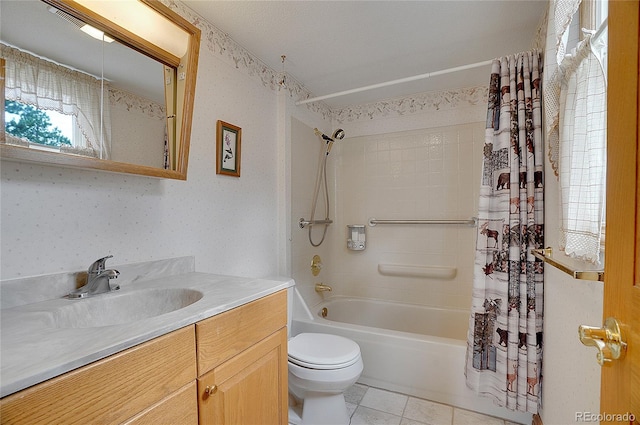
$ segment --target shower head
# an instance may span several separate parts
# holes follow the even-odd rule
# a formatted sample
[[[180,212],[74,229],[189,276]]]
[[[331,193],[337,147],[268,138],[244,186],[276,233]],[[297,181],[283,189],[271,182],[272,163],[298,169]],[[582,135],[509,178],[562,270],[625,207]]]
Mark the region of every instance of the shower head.
[[[327,144],[326,156],[327,154],[328,156],[330,152],[335,139],[336,140],[340,140],[344,138],[345,134],[345,133],[343,129],[339,129],[335,130],[332,136],[333,137],[330,137],[325,134],[321,132],[316,128],[315,127],[314,131],[316,135],[321,137]]]
[[[345,133],[343,129],[338,129],[334,131],[333,135],[333,139],[336,140],[336,139],[339,140],[343,139],[345,137]]]
[[[315,127],[314,131],[317,136],[319,136],[328,143],[332,143],[336,140],[340,140],[344,138],[345,137],[345,133],[343,129],[339,129],[335,130],[332,136],[333,137],[330,137],[325,134],[321,132],[316,128]]]

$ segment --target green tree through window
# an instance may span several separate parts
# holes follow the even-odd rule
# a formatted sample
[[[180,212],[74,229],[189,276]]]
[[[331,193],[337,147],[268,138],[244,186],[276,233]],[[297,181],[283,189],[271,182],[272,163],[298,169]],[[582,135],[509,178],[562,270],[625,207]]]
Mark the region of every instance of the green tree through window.
[[[29,105],[14,101],[5,100],[5,110],[7,114],[13,114],[18,116],[18,119],[14,118],[6,122],[5,127],[6,132],[16,137],[26,139],[33,143],[36,143],[48,146],[53,146],[72,145],[70,139],[64,136],[59,128],[53,127],[49,116],[43,111]]]

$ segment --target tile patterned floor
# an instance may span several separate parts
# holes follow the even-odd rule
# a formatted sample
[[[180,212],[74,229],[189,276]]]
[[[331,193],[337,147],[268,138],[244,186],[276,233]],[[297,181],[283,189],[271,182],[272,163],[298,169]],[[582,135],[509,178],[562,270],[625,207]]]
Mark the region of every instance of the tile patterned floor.
[[[481,414],[422,399],[359,384],[356,384],[345,392],[345,398],[351,417],[351,425],[517,425],[502,419]]]

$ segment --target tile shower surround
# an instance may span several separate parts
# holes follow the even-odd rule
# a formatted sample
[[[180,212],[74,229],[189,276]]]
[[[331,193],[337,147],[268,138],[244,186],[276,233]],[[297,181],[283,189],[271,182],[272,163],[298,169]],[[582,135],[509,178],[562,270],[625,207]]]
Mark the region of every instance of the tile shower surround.
[[[379,135],[348,138],[340,146],[339,155],[335,163],[336,215],[335,237],[330,243],[335,244],[330,262],[332,266],[331,282],[335,293],[443,307],[469,308],[473,271],[473,260],[475,241],[475,228],[464,225],[379,225],[366,228],[367,247],[365,251],[353,252],[346,249],[346,224],[366,224],[369,218],[388,219],[468,219],[476,215],[484,130],[483,122],[465,124]],[[456,267],[457,273],[452,280],[382,276],[377,269],[379,263],[427,266],[441,266]]]

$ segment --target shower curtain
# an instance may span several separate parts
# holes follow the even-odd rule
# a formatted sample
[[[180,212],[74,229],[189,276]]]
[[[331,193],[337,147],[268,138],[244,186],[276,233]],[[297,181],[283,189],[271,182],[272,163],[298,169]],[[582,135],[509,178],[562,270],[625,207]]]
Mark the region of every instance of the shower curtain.
[[[513,410],[537,413],[540,396],[542,368],[543,263],[532,256],[531,249],[543,247],[543,149],[541,131],[541,62],[539,52],[533,51],[493,60],[491,73],[480,192],[472,303],[467,345],[467,358],[465,370],[467,385],[478,394],[490,397],[499,405]]]

